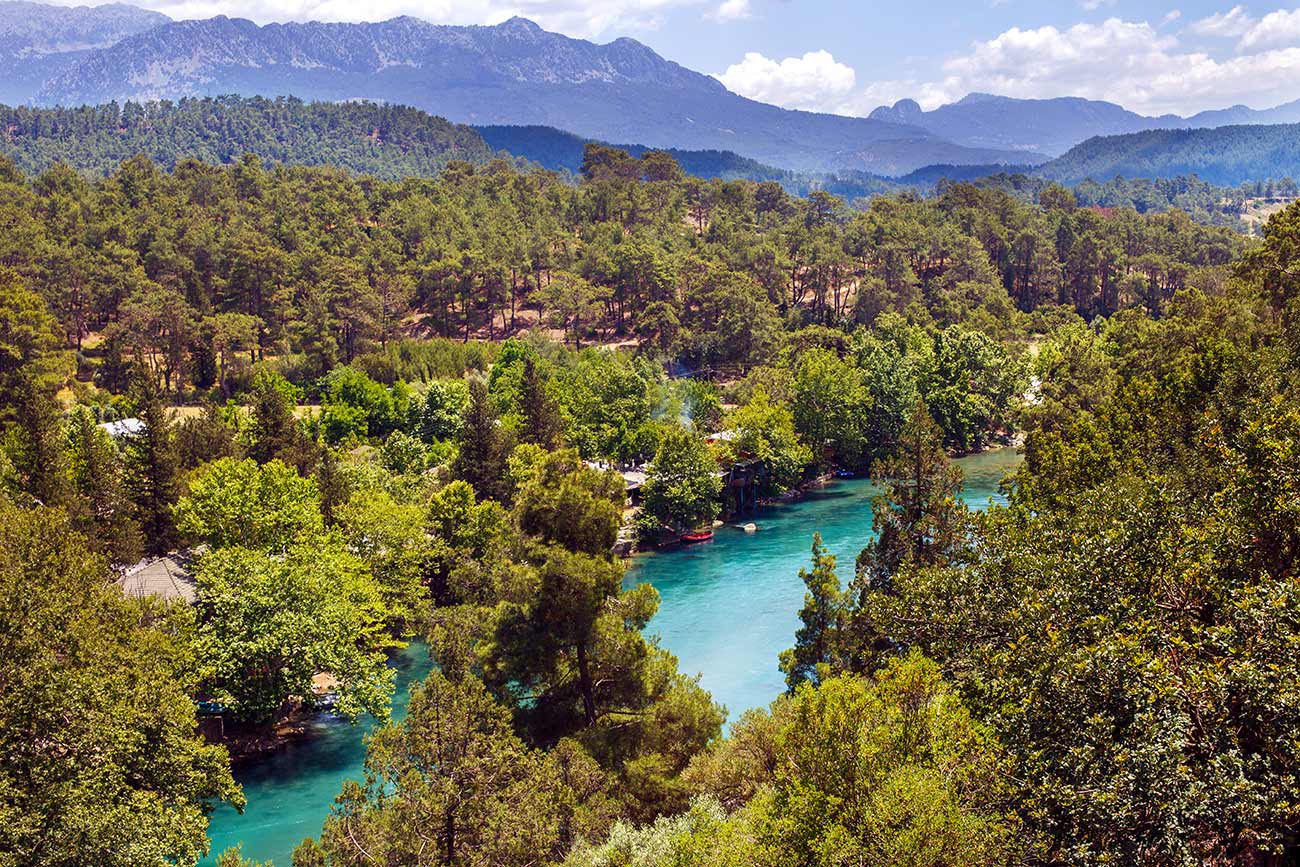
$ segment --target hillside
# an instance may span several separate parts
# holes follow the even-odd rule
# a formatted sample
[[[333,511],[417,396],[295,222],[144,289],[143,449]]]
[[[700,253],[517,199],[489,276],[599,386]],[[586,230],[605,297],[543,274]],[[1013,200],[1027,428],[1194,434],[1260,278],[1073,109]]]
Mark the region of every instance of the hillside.
[[[1227,185],[1300,175],[1300,124],[1262,126],[1231,126],[1214,129],[1175,130],[1156,130],[1120,136],[1100,137],[1089,140],[1036,170],[1038,176],[1070,184],[1090,178],[1104,180],[1117,176],[1156,178],[1167,178],[1195,174],[1211,183]]]
[[[536,126],[484,126],[474,128],[492,149],[507,152],[552,170],[576,173],[580,170],[585,145],[594,140],[558,129]],[[790,172],[749,159],[729,151],[694,151],[675,148],[665,148],[688,175],[705,178],[764,180],[782,180],[790,176]],[[635,157],[639,157],[652,148],[640,144],[611,144]]]
[[[694,150],[731,150],[747,158],[792,170],[853,169],[899,175],[931,163],[991,163],[1012,161],[1002,150],[956,146],[920,128],[867,119],[793,111],[749,100],[728,91],[715,79],[666,60],[644,45],[626,38],[602,45],[549,32],[520,17],[495,26],[437,26],[408,16],[365,25],[315,22],[265,25],[220,16],[205,20],[164,22],[61,66],[22,93],[11,87],[10,101],[70,106],[118,101],[210,96],[232,93],[336,101],[358,99],[405,104],[473,125],[537,125],[569,130],[592,139]]]
[[[303,165],[330,165],[389,179],[411,176],[433,176],[453,159],[482,163],[493,157],[493,151],[473,130],[411,108],[365,103],[307,103],[297,99],[223,98],[185,99],[175,103],[114,104],[74,109],[0,108],[0,151],[28,173],[39,173],[58,160],[90,173],[107,174],[124,160],[141,153],[167,168],[188,157],[215,163],[229,163],[246,153],[255,153],[264,160]]]

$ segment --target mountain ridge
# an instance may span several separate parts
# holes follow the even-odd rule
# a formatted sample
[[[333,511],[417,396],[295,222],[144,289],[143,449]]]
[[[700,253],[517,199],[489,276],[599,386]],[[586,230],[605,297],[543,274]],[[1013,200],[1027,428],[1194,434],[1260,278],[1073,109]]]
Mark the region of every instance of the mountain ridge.
[[[554,34],[521,17],[494,26],[440,26],[407,16],[373,24],[297,23],[259,25],[247,20],[219,16],[195,21],[168,21],[91,52],[47,78],[25,100],[41,105],[70,105],[242,94],[336,101],[362,99],[410,105],[456,122],[477,125],[538,125],[564,129],[589,138],[692,150],[732,150],[745,157],[795,171],[850,169],[897,175],[934,162],[969,163],[1011,162],[1015,155],[995,149],[959,147],[919,128],[858,118],[787,110],[732,94],[716,79],[667,60],[636,40],[624,38],[602,45]]]
[[[879,106],[868,117],[889,122],[904,122],[920,127],[940,137],[968,147],[989,147],[1059,157],[1075,146],[1097,136],[1123,135],[1157,129],[1192,129],[1230,125],[1259,125],[1300,122],[1300,100],[1267,109],[1252,109],[1243,105],[1205,111],[1186,117],[1172,114],[1144,116],[1111,102],[1068,96],[1039,99],[1023,99],[973,92],[959,100],[925,112],[914,99],[902,99],[890,106]]]
[[[1206,128],[1149,130],[1118,136],[1099,136],[1079,144],[1063,155],[1035,169],[1034,175],[1070,185],[1087,179],[1105,181],[1115,177],[1164,179],[1193,174],[1212,183],[1226,186],[1300,176],[1300,124],[1255,125]]]

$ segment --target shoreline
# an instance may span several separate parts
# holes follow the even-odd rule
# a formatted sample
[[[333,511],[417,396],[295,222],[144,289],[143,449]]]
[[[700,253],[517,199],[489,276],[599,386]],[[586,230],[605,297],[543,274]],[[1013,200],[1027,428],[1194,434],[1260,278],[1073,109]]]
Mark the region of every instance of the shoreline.
[[[821,489],[832,483],[845,480],[837,477],[835,469],[804,481],[793,487],[773,496],[755,499],[753,509],[719,522],[722,526],[714,529],[727,528],[740,529],[744,524],[736,524],[735,520],[762,508],[798,502],[814,491]],[[647,546],[633,539],[624,545],[616,546],[616,554],[626,560],[640,554],[671,550],[682,547],[683,543],[675,536]],[[955,461],[971,457],[1024,448],[1024,433],[1017,433],[1002,440],[997,440],[982,448],[957,454],[949,453],[949,459]],[[636,513],[629,511],[625,517],[624,529],[631,528],[631,516]],[[855,475],[854,479],[871,481],[869,474]]]

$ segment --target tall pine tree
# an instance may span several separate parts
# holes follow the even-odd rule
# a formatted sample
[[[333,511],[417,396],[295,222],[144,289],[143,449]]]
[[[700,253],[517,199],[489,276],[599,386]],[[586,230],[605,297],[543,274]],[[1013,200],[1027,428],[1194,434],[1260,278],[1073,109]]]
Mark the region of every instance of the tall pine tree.
[[[535,359],[530,355],[525,358],[522,372],[520,401],[523,420],[521,439],[525,442],[534,443],[552,451],[559,445],[563,428],[563,424],[557,403],[547,392],[545,382],[539,373]]]
[[[801,626],[796,632],[794,648],[783,651],[780,658],[780,666],[792,691],[805,681],[818,682],[822,679],[822,666],[834,665],[840,655],[838,651],[845,612],[844,605],[845,599],[836,570],[836,557],[827,552],[820,533],[815,533],[812,548],[812,570],[801,569],[799,575],[807,589],[803,608],[800,612]]]
[[[486,385],[480,378],[470,382],[470,400],[463,427],[458,438],[459,449],[452,468],[455,476],[470,483],[481,498],[503,499],[506,462],[510,450],[507,436],[491,406]]]
[[[127,446],[129,490],[132,497],[136,518],[144,537],[146,554],[159,555],[171,550],[176,540],[172,509],[178,497],[177,465],[171,438],[170,424],[156,384],[150,376],[138,376],[136,384],[137,416],[142,423],[142,430],[131,436]]]

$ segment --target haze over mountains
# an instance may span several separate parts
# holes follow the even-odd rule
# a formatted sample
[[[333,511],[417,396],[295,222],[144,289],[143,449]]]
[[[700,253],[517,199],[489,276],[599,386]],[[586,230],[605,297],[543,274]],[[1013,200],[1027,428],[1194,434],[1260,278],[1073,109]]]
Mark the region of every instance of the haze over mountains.
[[[218,17],[200,21],[165,22],[62,64],[21,99],[45,106],[227,94],[291,95],[322,100],[366,99],[408,104],[464,124],[542,124],[609,141],[636,141],[647,146],[735,150],[752,158],[794,169],[854,168],[894,174],[935,162],[970,163],[1005,162],[1010,153],[957,146],[918,128],[867,119],[786,110],[736,96],[715,79],[669,62],[634,40],[622,38],[604,46],[548,32],[520,17],[496,26],[437,26],[407,16],[373,24],[296,23],[259,26],[247,20]]]
[[[516,152],[534,158],[548,148],[574,148],[553,133],[563,131],[573,138],[688,151],[730,152],[718,172],[755,170],[748,160],[779,171],[816,172],[853,170],[895,176],[932,166],[1032,166],[1062,155],[1092,137],[1220,125],[1300,122],[1300,101],[1261,112],[1242,106],[1192,116],[1145,117],[1111,103],[1072,98],[1024,100],[977,93],[929,112],[907,99],[861,118],[784,109],[737,96],[713,78],[664,59],[642,43],[623,38],[604,45],[551,33],[520,17],[495,26],[439,26],[406,16],[377,23],[296,23],[264,25],[223,17],[184,22],[122,4],[94,7],[59,7],[27,2],[0,2],[0,103],[42,105],[75,105],[231,94],[297,97],[325,101],[365,100],[414,106],[448,120],[480,127],[511,127]],[[1096,144],[1086,160],[1089,167],[1126,164]],[[1286,167],[1287,153],[1277,152],[1267,165]],[[1142,159],[1151,165],[1174,165],[1178,160],[1151,159],[1148,153]],[[1221,174],[1235,176],[1244,170],[1239,159]],[[1077,159],[1059,174],[1074,176]]]
[[[968,147],[1014,150],[1055,157],[1094,136],[1113,136],[1159,129],[1211,128],[1230,125],[1281,124],[1300,122],[1300,100],[1270,109],[1257,110],[1241,105],[1226,109],[1202,112],[1186,118],[1175,115],[1151,117],[1131,112],[1113,103],[1070,97],[1047,99],[1018,99],[974,92],[957,102],[926,112],[912,99],[901,100],[890,107],[880,106],[869,115],[874,119],[920,127],[940,137]]]
[[[167,23],[171,20],[161,14],[122,4],[70,8],[9,0],[0,3],[0,103],[28,102],[45,82],[70,68],[95,50],[109,48],[129,36]]]

